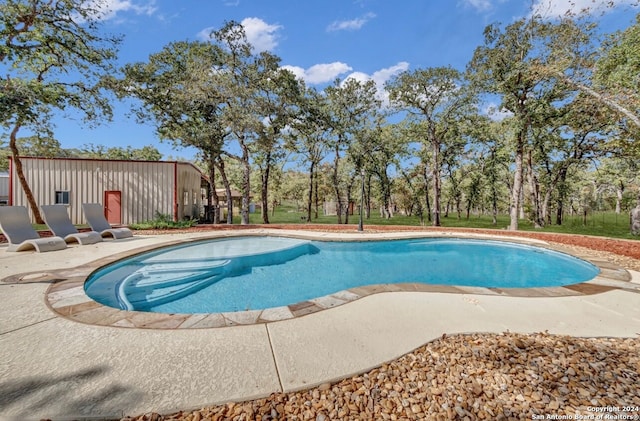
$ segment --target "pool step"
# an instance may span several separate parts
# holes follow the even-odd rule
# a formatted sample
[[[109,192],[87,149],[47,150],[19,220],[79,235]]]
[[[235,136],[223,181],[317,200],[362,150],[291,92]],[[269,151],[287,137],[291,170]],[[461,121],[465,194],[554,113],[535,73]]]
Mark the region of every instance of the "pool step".
[[[223,277],[225,266],[229,265],[230,260],[224,260],[197,265],[189,264],[189,262],[180,262],[180,264],[153,264],[137,270],[121,281],[116,287],[118,301],[122,309],[133,310],[156,305],[183,297],[212,283]]]
[[[116,285],[116,295],[119,306],[126,310],[145,310],[158,305],[177,300],[202,289],[224,278],[242,275],[252,271],[256,267],[282,264],[301,256],[320,252],[317,248],[310,243],[306,242],[279,249],[266,251],[256,254],[237,256],[231,259],[208,261],[204,259],[175,260],[171,259],[159,261],[155,261],[151,264],[143,266],[130,274]]]

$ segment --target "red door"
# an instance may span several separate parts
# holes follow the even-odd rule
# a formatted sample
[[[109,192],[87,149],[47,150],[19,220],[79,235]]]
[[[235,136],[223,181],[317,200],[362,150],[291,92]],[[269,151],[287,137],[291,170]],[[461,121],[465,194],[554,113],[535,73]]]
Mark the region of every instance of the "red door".
[[[105,216],[108,222],[112,224],[118,225],[122,223],[121,212],[121,191],[104,191],[104,208]]]

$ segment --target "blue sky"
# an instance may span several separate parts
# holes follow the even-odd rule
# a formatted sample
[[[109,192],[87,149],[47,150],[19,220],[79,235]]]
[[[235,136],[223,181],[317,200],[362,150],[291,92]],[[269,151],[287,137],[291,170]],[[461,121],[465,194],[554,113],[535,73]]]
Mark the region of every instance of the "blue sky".
[[[220,28],[225,21],[234,20],[242,23],[252,44],[259,50],[268,50],[282,58],[281,63],[311,85],[322,86],[338,77],[343,78],[373,79],[380,85],[403,70],[450,65],[462,70],[471,58],[474,50],[483,40],[483,30],[487,24],[498,22],[507,24],[530,13],[532,7],[550,18],[586,6],[598,9],[594,13],[608,31],[628,27],[639,10],[630,5],[634,0],[618,0],[613,10],[600,7],[604,0],[304,0],[104,0],[109,4],[102,19],[105,32],[124,35],[124,39],[119,49],[119,64],[143,61],[172,41],[205,39],[209,31]],[[188,149],[173,149],[172,144],[159,142],[152,125],[140,125],[127,115],[129,104],[115,101],[115,119],[94,129],[87,129],[82,122],[65,117],[56,118],[55,136],[65,148],[78,148],[85,144],[140,147],[152,144],[166,156],[192,158],[196,152]]]

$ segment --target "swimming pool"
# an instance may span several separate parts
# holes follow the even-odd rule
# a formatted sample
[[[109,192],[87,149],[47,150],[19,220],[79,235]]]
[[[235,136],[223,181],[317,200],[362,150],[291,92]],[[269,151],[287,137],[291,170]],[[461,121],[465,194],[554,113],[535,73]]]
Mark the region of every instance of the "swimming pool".
[[[596,276],[600,270],[590,263],[562,253],[538,247],[500,241],[453,238],[432,238],[367,241],[312,241],[292,238],[247,236],[200,241],[162,248],[121,260],[99,269],[90,275],[85,284],[86,295],[102,304],[120,309],[170,313],[201,313],[238,311],[270,308],[293,304],[359,286],[379,284],[416,283],[504,288],[553,287],[583,282]]]

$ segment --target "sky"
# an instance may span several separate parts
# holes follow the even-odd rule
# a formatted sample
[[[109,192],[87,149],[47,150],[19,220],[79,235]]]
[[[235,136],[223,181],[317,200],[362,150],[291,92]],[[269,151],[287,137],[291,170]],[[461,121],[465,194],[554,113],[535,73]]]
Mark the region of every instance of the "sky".
[[[101,18],[103,32],[123,35],[123,41],[119,47],[118,64],[147,61],[149,56],[159,51],[170,42],[206,40],[210,33],[232,20],[242,23],[248,38],[257,51],[269,51],[281,58],[281,64],[309,84],[320,89],[337,78],[373,79],[380,88],[386,81],[404,71],[430,67],[449,66],[463,70],[478,46],[483,45],[483,28],[492,23],[508,24],[535,11],[551,19],[568,11],[590,7],[607,32],[628,27],[640,11],[633,0],[616,0],[614,9],[602,7],[607,0],[288,0],[103,0],[108,4]],[[63,116],[55,118],[55,136],[64,148],[79,148],[86,144],[140,148],[152,144],[167,158],[194,158],[196,151],[192,149],[174,149],[170,143],[159,141],[152,124],[140,124],[128,115],[132,104],[114,100],[114,120],[89,130],[82,121]]]

